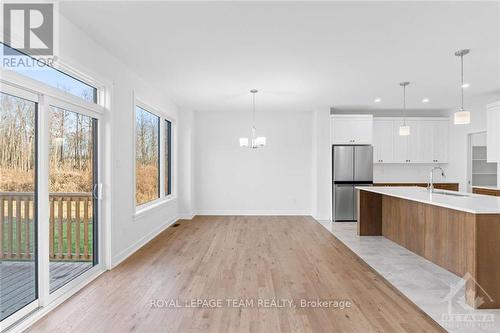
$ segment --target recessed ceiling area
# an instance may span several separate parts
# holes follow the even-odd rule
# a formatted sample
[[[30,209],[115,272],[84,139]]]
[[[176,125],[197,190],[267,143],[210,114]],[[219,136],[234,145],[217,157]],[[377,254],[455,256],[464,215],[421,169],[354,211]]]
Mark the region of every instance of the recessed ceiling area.
[[[399,81],[411,81],[407,94],[408,109],[434,110],[455,108],[459,102],[460,62],[453,52],[467,47],[472,51],[465,59],[465,81],[471,85],[466,90],[466,103],[495,101],[500,95],[500,3],[496,2],[272,2],[184,2],[111,2],[64,2],[60,4],[60,12],[152,84],[163,88],[179,107],[200,111],[248,111],[251,88],[258,88],[260,110],[293,111],[307,111],[322,108],[387,110],[401,108],[402,99]],[[429,102],[421,103],[425,97]]]

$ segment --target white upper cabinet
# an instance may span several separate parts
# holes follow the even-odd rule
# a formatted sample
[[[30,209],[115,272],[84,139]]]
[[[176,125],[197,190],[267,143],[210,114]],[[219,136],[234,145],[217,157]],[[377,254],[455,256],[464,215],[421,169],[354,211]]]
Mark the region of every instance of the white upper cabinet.
[[[393,141],[394,137],[393,133],[394,129],[394,121],[390,120],[374,119],[373,124],[373,144],[374,148],[373,153],[374,159],[374,163],[394,163],[394,146]]]
[[[495,103],[487,105],[487,162],[500,162],[500,102]]]
[[[331,115],[331,144],[372,144],[373,140],[373,115]]]
[[[433,121],[433,148],[432,153],[433,151],[432,159],[433,163],[448,163],[449,138],[449,127],[450,123],[448,119]]]
[[[409,163],[408,152],[408,136],[399,136],[399,127],[403,125],[403,120],[396,120],[392,123],[394,123],[392,134],[393,138],[394,152],[394,158],[393,163]],[[414,129],[410,127],[410,135],[413,135],[413,131]],[[389,143],[385,141],[384,145],[388,145]],[[378,133],[375,133],[375,137],[379,135]]]
[[[424,164],[441,163],[447,163],[448,159],[448,132],[449,120],[446,118],[411,118],[406,121],[406,125],[410,126],[410,135],[406,136],[399,135],[399,127],[403,125],[403,118],[374,118],[374,163],[420,163]]]

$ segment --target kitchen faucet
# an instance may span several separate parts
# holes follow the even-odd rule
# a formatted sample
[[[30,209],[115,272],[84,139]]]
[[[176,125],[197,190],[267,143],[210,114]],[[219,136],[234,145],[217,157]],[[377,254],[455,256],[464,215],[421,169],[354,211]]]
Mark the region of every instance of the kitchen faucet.
[[[435,169],[436,170],[441,170],[441,174],[443,178],[446,178],[446,176],[443,169],[439,166],[437,166],[433,168],[432,169],[430,172],[430,176],[429,179],[428,188],[427,186],[428,191],[432,193],[434,190],[434,182],[433,177]]]

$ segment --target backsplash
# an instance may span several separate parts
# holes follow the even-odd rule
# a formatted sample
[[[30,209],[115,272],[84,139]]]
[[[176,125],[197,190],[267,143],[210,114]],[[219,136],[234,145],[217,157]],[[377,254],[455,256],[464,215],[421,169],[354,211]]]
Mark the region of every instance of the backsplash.
[[[373,173],[374,182],[427,182],[429,178],[429,174],[434,164],[425,164],[421,165],[409,164],[374,164]],[[435,172],[434,179],[436,182],[443,181],[457,181],[453,179],[443,179],[439,172]],[[446,175],[447,165],[441,165]]]

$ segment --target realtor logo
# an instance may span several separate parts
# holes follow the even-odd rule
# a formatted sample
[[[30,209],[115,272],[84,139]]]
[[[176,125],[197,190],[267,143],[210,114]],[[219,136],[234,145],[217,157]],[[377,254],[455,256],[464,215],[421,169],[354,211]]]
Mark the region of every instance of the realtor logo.
[[[37,55],[44,56],[53,55],[54,51],[54,19],[53,4],[43,3],[25,4],[11,3],[9,4],[4,4],[3,10],[4,34],[4,42],[11,47],[29,55]],[[4,51],[5,55],[15,55],[10,47],[4,47]]]

